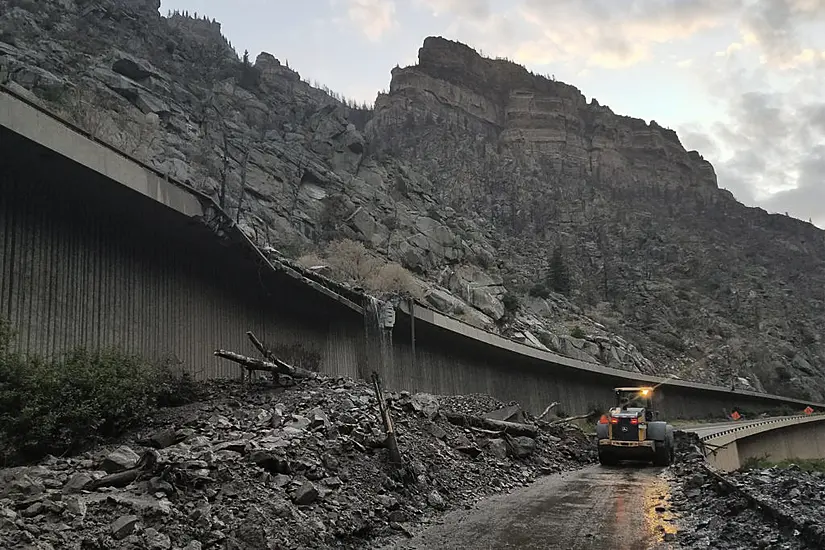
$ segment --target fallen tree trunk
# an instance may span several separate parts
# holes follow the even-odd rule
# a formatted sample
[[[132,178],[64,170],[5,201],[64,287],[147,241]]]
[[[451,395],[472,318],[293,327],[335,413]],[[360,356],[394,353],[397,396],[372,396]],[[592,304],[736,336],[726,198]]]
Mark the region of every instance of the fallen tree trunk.
[[[314,378],[317,376],[314,372],[304,369],[298,367],[294,367],[276,358],[272,362],[245,356],[230,351],[222,350],[215,350],[214,355],[237,363],[249,371],[258,371],[269,372],[275,374],[283,374],[292,376],[298,378]]]
[[[461,426],[467,426],[505,433],[512,435],[526,436],[534,438],[538,435],[538,428],[534,426],[506,421],[494,420],[452,412],[442,412],[447,420],[453,424]]]

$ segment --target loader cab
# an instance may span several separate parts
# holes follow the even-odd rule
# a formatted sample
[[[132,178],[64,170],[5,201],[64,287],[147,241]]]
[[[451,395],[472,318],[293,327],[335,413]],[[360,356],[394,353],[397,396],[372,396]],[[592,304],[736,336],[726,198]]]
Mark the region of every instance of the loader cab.
[[[645,420],[649,422],[653,420],[655,416],[653,401],[653,388],[649,387],[619,387],[614,388],[616,401],[616,409],[623,411],[643,409]]]

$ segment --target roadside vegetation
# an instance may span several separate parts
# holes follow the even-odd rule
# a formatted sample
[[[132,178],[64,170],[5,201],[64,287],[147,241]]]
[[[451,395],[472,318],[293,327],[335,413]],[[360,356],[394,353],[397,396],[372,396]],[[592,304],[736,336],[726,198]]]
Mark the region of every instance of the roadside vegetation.
[[[154,364],[118,350],[89,351],[79,347],[62,357],[48,358],[16,352],[13,347],[14,334],[9,322],[0,319],[0,465],[10,465],[36,460],[48,454],[59,456],[79,452],[99,443],[116,438],[128,431],[138,427],[159,407],[172,406],[195,400],[199,397],[199,386],[178,366],[168,363]]]

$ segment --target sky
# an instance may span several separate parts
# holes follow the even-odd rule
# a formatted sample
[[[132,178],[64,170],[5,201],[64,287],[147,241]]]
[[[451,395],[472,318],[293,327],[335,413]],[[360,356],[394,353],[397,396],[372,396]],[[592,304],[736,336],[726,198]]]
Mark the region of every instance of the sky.
[[[304,77],[319,82],[349,98],[371,103],[378,92],[388,88],[392,67],[415,64],[424,37],[434,35],[464,42],[489,57],[508,57],[536,73],[551,75],[580,89],[584,95],[610,107],[616,113],[640,118],[676,130],[687,150],[697,149],[716,169],[720,187],[730,190],[741,202],[825,226],[825,0],[302,0],[162,0],[161,12],[178,9],[217,19],[238,52],[248,50],[253,60],[262,50],[287,63]]]

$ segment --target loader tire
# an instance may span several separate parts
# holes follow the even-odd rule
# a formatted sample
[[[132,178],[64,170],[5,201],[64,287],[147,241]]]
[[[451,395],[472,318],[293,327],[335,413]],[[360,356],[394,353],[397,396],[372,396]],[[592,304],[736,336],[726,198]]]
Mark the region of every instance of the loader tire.
[[[664,441],[662,446],[657,444],[654,453],[653,464],[657,466],[668,466],[672,464],[674,455],[674,450],[670,442]]]
[[[600,448],[598,451],[598,459],[600,464],[606,466],[613,466],[617,465],[619,461],[616,455],[611,451],[604,450]]]

